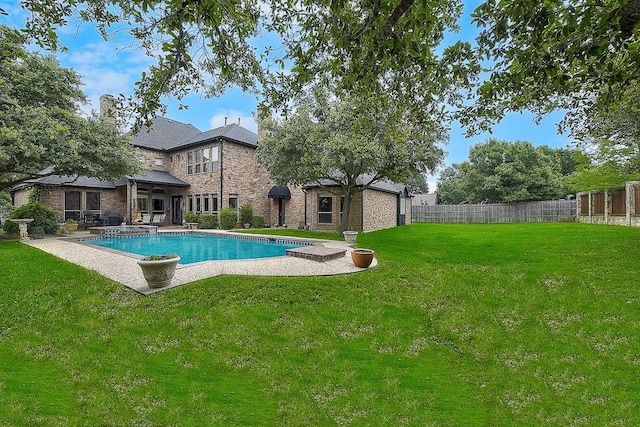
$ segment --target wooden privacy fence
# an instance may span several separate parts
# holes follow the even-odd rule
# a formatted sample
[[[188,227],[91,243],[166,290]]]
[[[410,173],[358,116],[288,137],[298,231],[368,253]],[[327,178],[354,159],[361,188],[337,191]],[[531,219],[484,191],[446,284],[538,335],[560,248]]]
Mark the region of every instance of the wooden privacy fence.
[[[572,200],[556,200],[550,201],[486,204],[436,205],[432,206],[418,205],[412,206],[412,222],[457,223],[504,223],[527,222],[544,222],[573,221],[576,217],[576,202]]]

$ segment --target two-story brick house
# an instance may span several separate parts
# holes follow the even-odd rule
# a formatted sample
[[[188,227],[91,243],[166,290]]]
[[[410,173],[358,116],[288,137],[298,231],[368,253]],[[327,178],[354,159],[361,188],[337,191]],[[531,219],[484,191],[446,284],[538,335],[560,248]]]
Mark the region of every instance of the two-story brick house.
[[[191,125],[158,116],[148,130],[144,129],[132,138],[140,161],[144,164],[145,172],[139,175],[128,176],[118,181],[105,181],[84,177],[47,176],[39,179],[27,181],[13,189],[14,205],[19,206],[26,203],[30,191],[34,188],[38,190],[40,200],[53,208],[63,220],[74,219],[82,221],[86,215],[109,219],[108,224],[132,223],[135,218],[144,215],[164,215],[162,225],[182,224],[186,212],[216,214],[220,209],[229,207],[236,210],[245,203],[251,204],[256,214],[263,215],[270,226],[306,227],[315,230],[337,231],[339,227],[342,198],[325,188],[314,185],[299,187],[277,187],[269,178],[265,169],[258,164],[255,157],[258,139],[256,134],[234,123],[203,132]],[[410,220],[410,199],[404,186],[382,182],[358,194],[352,204],[352,218],[348,228],[359,231],[368,231],[396,226]]]

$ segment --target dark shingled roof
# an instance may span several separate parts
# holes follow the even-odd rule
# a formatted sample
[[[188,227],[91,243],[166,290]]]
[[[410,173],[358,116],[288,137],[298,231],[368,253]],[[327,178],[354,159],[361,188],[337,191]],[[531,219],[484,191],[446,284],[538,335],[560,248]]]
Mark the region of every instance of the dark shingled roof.
[[[141,147],[159,150],[169,150],[178,146],[184,141],[201,133],[195,126],[159,116],[153,120],[150,128],[143,127],[139,132],[134,135],[133,141],[133,145]]]
[[[99,188],[112,189],[116,187],[113,181],[109,181],[83,176],[78,177],[72,176],[49,175],[39,178],[25,181],[24,184],[36,184],[58,186],[64,185],[66,186]]]
[[[396,194],[401,194],[406,191],[407,188],[406,185],[400,183],[396,183],[389,180],[383,180],[371,184],[369,188],[375,190]],[[356,186],[364,186],[371,179],[371,175],[360,175],[356,180]],[[328,180],[322,180],[321,182],[322,186],[331,187],[337,186],[334,181]],[[321,186],[316,183],[312,183],[305,185],[305,187],[312,188]]]
[[[183,123],[163,117],[157,117],[153,120],[150,129],[143,128],[134,136],[133,141],[134,146],[141,147],[163,151],[170,151],[218,139],[223,139],[253,147],[257,147],[257,135],[250,131],[234,123],[204,132],[200,131],[192,125]]]
[[[250,146],[255,147],[257,146],[257,135],[251,131],[240,126],[234,123],[207,131],[194,136],[182,142],[179,147],[173,147],[176,148],[180,148],[186,146],[193,145],[207,141],[218,139],[224,139]]]
[[[135,175],[127,177],[132,181],[135,181],[139,183],[158,184],[173,186],[185,187],[189,186],[189,183],[185,182],[168,172],[156,170],[147,170],[142,174]],[[126,183],[126,180],[123,181]]]

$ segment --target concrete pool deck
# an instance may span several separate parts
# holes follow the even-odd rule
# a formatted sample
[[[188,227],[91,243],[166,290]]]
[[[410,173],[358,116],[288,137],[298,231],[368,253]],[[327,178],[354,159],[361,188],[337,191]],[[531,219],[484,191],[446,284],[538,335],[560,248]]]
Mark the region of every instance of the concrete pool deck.
[[[102,275],[144,295],[156,293],[202,279],[222,275],[285,276],[323,276],[347,274],[366,270],[355,266],[351,260],[350,252],[352,248],[344,241],[312,240],[327,248],[346,249],[346,255],[340,258],[322,262],[296,257],[288,256],[247,260],[217,261],[208,261],[186,265],[178,265],[174,278],[169,286],[159,289],[152,289],[148,287],[135,257],[129,256],[79,243],[73,240],[85,237],[95,237],[86,232],[77,232],[71,237],[57,237],[26,240],[26,244],[83,267],[97,272]],[[200,232],[221,233],[213,230],[199,230]],[[369,269],[377,265],[375,257]],[[176,233],[176,229],[167,231]]]

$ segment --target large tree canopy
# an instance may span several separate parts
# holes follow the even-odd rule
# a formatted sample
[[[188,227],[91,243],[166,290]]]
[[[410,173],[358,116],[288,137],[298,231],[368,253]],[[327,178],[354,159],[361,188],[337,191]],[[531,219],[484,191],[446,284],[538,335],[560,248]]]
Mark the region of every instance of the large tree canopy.
[[[459,101],[461,93],[455,89],[469,82],[470,73],[462,64],[469,63],[471,49],[469,43],[457,43],[441,51],[441,45],[445,32],[455,30],[462,8],[462,0],[428,1],[403,0],[391,2],[372,0],[341,1],[311,0],[258,2],[254,0],[240,2],[228,0],[198,1],[170,0],[23,0],[22,5],[31,12],[27,22],[27,29],[43,47],[60,48],[56,31],[75,20],[94,22],[105,39],[126,28],[136,43],[157,61],[137,84],[133,101],[139,114],[147,118],[157,111],[163,111],[162,97],[166,95],[181,97],[197,89],[215,96],[234,84],[246,91],[259,90],[267,106],[282,108],[309,83],[327,80],[346,92],[392,97],[412,113],[414,122],[439,121],[446,115],[442,105]],[[264,46],[264,39],[278,39],[275,45]]]
[[[245,90],[260,89],[268,106],[282,107],[309,82],[326,78],[351,93],[390,95],[412,112],[413,120],[441,120],[445,113],[440,107],[444,102],[461,107],[459,118],[471,134],[487,129],[509,111],[533,110],[539,118],[556,109],[569,110],[567,124],[578,134],[582,118],[619,100],[623,89],[640,78],[638,23],[640,19],[640,0],[579,0],[513,1],[485,0],[473,13],[473,22],[481,29],[475,49],[468,42],[442,46],[444,33],[455,29],[462,10],[462,0],[427,1],[405,0],[382,2],[375,0],[332,1],[322,0],[214,1],[154,0],[25,0],[21,3],[31,12],[26,28],[44,47],[58,48],[56,30],[75,20],[94,22],[105,39],[125,28],[156,62],[137,84],[135,97],[138,112],[145,118],[162,109],[162,95],[172,94],[180,97],[198,88],[216,94],[233,84]],[[272,33],[282,44],[264,47],[259,39]],[[461,88],[467,89],[472,104],[460,104]]]
[[[26,38],[19,32],[0,25],[0,115],[0,189],[7,188],[26,179],[42,176],[42,171],[46,168],[48,174],[79,175],[108,179],[116,179],[137,170],[138,165],[129,139],[119,133],[114,125],[95,119],[82,118],[79,114],[77,105],[85,99],[80,89],[80,78],[74,71],[61,68],[55,60],[25,50]]]
[[[584,119],[592,116],[623,99],[624,90],[628,85],[637,83],[640,76],[640,39],[638,29],[640,21],[640,0],[575,0],[507,1],[487,0],[474,11],[473,20],[482,30],[478,38],[477,59],[485,61],[487,79],[480,84],[474,104],[464,110],[462,118],[471,134],[486,129],[510,111],[532,110],[540,118],[555,110],[566,109],[568,114],[563,122],[563,126],[569,126],[576,136],[581,137]]]
[[[640,176],[640,86],[632,85],[625,91],[621,100],[607,108],[599,111],[591,117],[585,128],[586,139],[581,144],[587,161],[571,176],[571,183],[576,189],[581,191],[610,189],[620,187],[627,181],[637,180]]]
[[[340,195],[345,196],[341,227],[347,227],[352,196],[372,184],[385,179],[404,182],[418,173],[432,172],[442,159],[443,152],[438,145],[446,136],[445,128],[438,126],[420,128],[413,126],[403,116],[403,111],[387,99],[374,97],[341,99],[330,96],[325,90],[315,89],[297,103],[295,113],[285,120],[267,117],[260,120],[261,136],[258,147],[258,159],[267,169],[273,180],[282,185],[291,183],[295,185],[314,184],[329,188],[335,187]]]
[[[484,143],[476,145],[470,149],[469,161],[452,165],[443,171],[438,187],[439,199],[446,204],[453,204],[463,202],[476,203],[487,202],[491,203],[547,200],[563,197],[569,192],[564,175],[575,171],[575,163],[568,162],[566,158],[571,156],[571,151],[564,149],[551,149],[547,147],[534,147],[528,142],[517,141],[513,143],[491,139]]]

